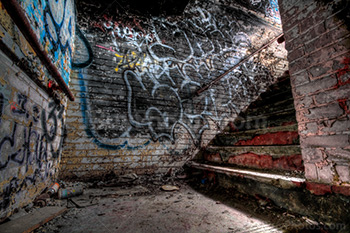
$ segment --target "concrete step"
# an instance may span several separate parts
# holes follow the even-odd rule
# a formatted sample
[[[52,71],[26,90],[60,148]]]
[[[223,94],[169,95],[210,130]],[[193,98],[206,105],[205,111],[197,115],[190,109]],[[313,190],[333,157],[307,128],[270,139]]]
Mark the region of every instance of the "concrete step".
[[[289,145],[287,146],[227,146],[223,147],[219,146],[210,146],[205,149],[202,154],[202,158],[206,161],[222,164],[236,165],[253,168],[262,169],[276,170],[297,171],[304,171],[302,159],[300,146],[296,145]]]
[[[264,172],[259,170],[230,167],[218,166],[193,162],[187,163],[192,176],[195,177],[192,181],[210,191],[211,189],[216,190],[219,188],[223,188],[222,192],[232,194],[240,192],[255,197],[260,205],[269,208],[269,202],[282,208],[304,216],[308,216],[312,219],[326,223],[330,226],[336,226],[332,223],[344,223],[340,228],[328,228],[325,232],[350,232],[350,198],[346,196],[347,188],[340,192],[339,185],[329,186],[322,184],[307,182],[304,177],[292,172],[285,172],[281,173],[275,172]],[[319,232],[310,226],[307,226],[291,232]],[[253,231],[255,232],[270,232],[264,231]],[[241,203],[245,203],[244,198]],[[328,229],[336,229],[330,231]]]
[[[252,153],[260,155],[269,155],[273,157],[274,158],[279,158],[285,156],[289,156],[294,155],[301,154],[301,150],[299,145],[288,145],[284,146],[223,146],[208,146],[206,149],[207,152],[212,153],[220,153],[221,157],[222,157],[224,162],[228,160],[231,156],[235,156],[247,153]]]
[[[186,165],[191,168],[203,170],[212,172],[217,173],[225,174],[231,176],[235,176],[237,177],[251,179],[260,182],[270,184],[277,187],[287,189],[298,187],[306,181],[302,174],[283,172],[285,173],[277,172],[272,173],[270,172],[265,172],[254,169],[240,168],[231,167],[227,166],[219,166],[208,164],[201,163],[190,161]]]
[[[265,128],[282,126],[296,123],[296,115],[294,107],[293,109],[289,109],[285,111],[277,112],[272,112],[268,114],[264,115],[254,116],[239,116],[233,123],[236,129],[240,131],[250,130],[257,129],[261,129]]]
[[[296,123],[292,125],[289,125],[269,128],[248,130],[244,131],[232,132],[225,132],[216,136],[211,143],[211,145],[218,146],[232,146],[255,145],[298,145],[299,143],[298,127]]]

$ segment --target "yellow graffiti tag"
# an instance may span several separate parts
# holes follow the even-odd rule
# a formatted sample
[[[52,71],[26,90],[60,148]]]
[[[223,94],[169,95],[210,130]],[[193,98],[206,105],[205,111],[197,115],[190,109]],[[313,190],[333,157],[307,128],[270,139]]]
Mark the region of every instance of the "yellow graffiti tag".
[[[137,52],[131,51],[131,53],[121,54],[116,53],[115,55],[118,59],[117,66],[115,69],[116,73],[117,71],[118,73],[119,69],[124,69],[126,68],[133,69],[142,65],[143,61],[146,56],[146,54],[141,55],[141,56],[136,53]]]

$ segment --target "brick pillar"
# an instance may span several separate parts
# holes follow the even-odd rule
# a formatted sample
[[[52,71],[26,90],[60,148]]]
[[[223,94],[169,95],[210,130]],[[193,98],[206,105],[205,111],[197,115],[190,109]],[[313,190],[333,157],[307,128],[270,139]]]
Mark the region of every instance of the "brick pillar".
[[[301,140],[302,153],[305,167],[305,175],[308,181],[330,184],[339,184],[350,183],[350,147],[349,143],[350,131],[350,37],[349,29],[350,1],[332,1],[295,0],[279,0],[279,4],[283,28],[285,34],[292,88],[294,97]]]

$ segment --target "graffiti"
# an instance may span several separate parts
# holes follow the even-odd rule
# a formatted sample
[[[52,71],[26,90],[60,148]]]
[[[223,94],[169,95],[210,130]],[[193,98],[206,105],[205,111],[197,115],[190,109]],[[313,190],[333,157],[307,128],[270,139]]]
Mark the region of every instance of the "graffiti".
[[[4,102],[4,97],[2,93],[0,93],[0,125],[1,123],[1,117],[3,112]]]
[[[93,59],[93,54],[91,46],[82,32],[78,26],[76,28],[76,42],[75,42],[78,47],[76,53],[84,54],[84,56],[74,56],[77,57],[82,57],[86,58],[82,60],[77,60],[73,58],[72,63],[72,68],[75,69],[80,69],[88,66],[92,63]]]
[[[265,15],[265,17],[269,19],[269,21],[275,25],[277,24],[281,24],[281,20],[279,12],[278,1],[279,0],[249,0],[250,5],[251,9],[252,9],[261,13]]]
[[[34,184],[38,181],[43,181],[55,174],[55,168],[54,164],[59,161],[62,139],[57,136],[63,133],[63,115],[64,107],[57,105],[53,102],[49,103],[48,110],[42,109],[37,105],[28,106],[29,101],[26,95],[17,92],[16,99],[13,103],[9,101],[11,118],[15,119],[4,125],[4,122],[0,122],[3,131],[0,140],[0,171],[2,173],[2,179],[6,179],[6,175],[14,178],[4,186],[0,195],[2,198],[0,205],[0,209],[5,209],[9,206],[12,196],[21,191],[21,187],[30,184]],[[21,168],[19,172],[14,176],[10,174],[9,168],[13,169],[15,167]],[[1,99],[0,104],[1,110],[6,104],[2,93],[0,94]]]
[[[40,86],[49,84],[50,76],[24,36],[20,32],[4,8],[0,6],[0,36],[3,42],[3,48],[9,50],[7,59],[2,52],[2,62],[0,68],[3,72],[0,78],[0,184],[0,218],[6,217],[22,205],[30,203],[32,198],[40,192],[44,186],[56,176],[61,154],[63,140],[64,108],[54,102],[49,103],[48,98]],[[74,51],[75,21],[75,10],[74,1],[70,0],[57,1],[53,0],[25,0],[19,1],[42,48],[46,52],[66,83],[68,84],[72,66],[84,67],[90,64],[92,60],[92,55],[79,62],[73,63],[71,58]],[[85,40],[78,29],[79,40]],[[92,54],[90,47],[84,49]],[[12,59],[14,63],[8,62],[8,58]],[[22,71],[30,76],[24,75]],[[39,87],[34,84],[36,82]]]
[[[68,84],[69,82],[69,74],[71,66],[71,59],[73,47],[72,41],[74,37],[75,33],[74,10],[74,5],[73,1],[69,0],[59,1],[51,0],[47,0],[47,4],[44,10],[44,21],[45,25],[46,35],[51,43],[53,51],[53,55],[54,61],[58,63],[61,67],[61,74],[64,80]]]
[[[148,135],[153,141],[166,140],[175,143],[175,127],[180,126],[187,130],[194,143],[198,144],[204,131],[210,128],[209,121],[215,122],[218,127],[222,127],[223,120],[231,117],[241,112],[241,102],[249,102],[264,90],[260,83],[268,84],[272,82],[273,78],[268,67],[263,66],[258,59],[253,58],[220,80],[219,84],[213,87],[199,96],[194,95],[196,90],[236,64],[246,56],[248,51],[252,46],[249,35],[258,32],[263,36],[264,30],[256,30],[252,26],[249,32],[241,22],[247,16],[241,12],[218,15],[197,3],[187,10],[190,16],[179,21],[171,21],[164,18],[153,18],[145,28],[135,24],[124,24],[117,20],[105,17],[106,22],[101,24],[101,31],[109,35],[108,39],[109,43],[101,41],[96,43],[96,48],[101,55],[96,55],[95,61],[99,62],[100,57],[107,53],[113,54],[113,69],[116,73],[115,78],[109,78],[111,84],[116,83],[121,86],[120,77],[124,81],[125,88],[113,91],[110,87],[106,87],[105,92],[118,93],[117,95],[126,97],[126,106],[121,102],[116,101],[106,106],[106,102],[101,100],[109,98],[107,94],[102,93],[98,96],[93,91],[97,84],[87,80],[97,74],[93,67],[79,73],[79,79],[82,95],[82,109],[84,121],[89,136],[94,138],[95,143],[104,148],[112,149],[131,148],[140,148],[144,144],[139,144],[134,147],[128,141],[122,139],[140,135]],[[112,127],[120,122],[121,127]],[[128,121],[124,124],[125,117]]]
[[[114,145],[109,142],[105,143],[99,136],[97,132],[94,129],[90,114],[91,111],[86,99],[86,97],[84,93],[86,93],[85,85],[83,76],[81,72],[81,70],[78,75],[82,93],[81,98],[81,108],[83,119],[83,121],[86,127],[86,132],[88,136],[88,137],[93,138],[93,142],[99,146],[101,148],[111,150],[119,150],[123,148],[125,148],[129,150],[138,149],[139,149],[150,144],[150,140],[146,140],[143,144],[135,146],[128,145],[128,140],[124,140],[121,144]]]
[[[117,58],[117,66],[115,69],[116,72],[120,71],[118,70],[121,69],[132,69],[140,67],[144,62],[146,55],[147,54],[139,55],[136,52],[132,51],[129,50],[128,52],[124,53],[116,53],[115,55]]]
[[[338,102],[340,107],[344,110],[345,114],[349,115],[350,117],[350,101],[347,99],[339,99],[337,100]]]
[[[347,74],[350,72],[350,58],[345,56],[341,62],[344,66],[344,67],[337,70],[336,74],[337,80],[338,78],[338,84],[337,82],[336,88],[340,88],[338,87],[343,86],[350,83],[350,79]]]
[[[268,5],[266,6],[265,11],[265,16],[271,18],[276,22],[280,24],[281,22],[281,20],[279,12],[278,1],[276,0],[270,0]]]
[[[337,89],[340,87],[345,85],[350,84],[350,80],[349,76],[350,68],[349,63],[350,65],[350,58],[348,57],[344,57],[342,61],[340,63],[344,65],[342,68],[338,69],[336,73],[337,83],[337,84],[333,87]],[[337,100],[339,105],[343,110],[345,115],[350,115],[350,103],[349,99],[343,98],[345,99],[339,99]]]
[[[71,61],[74,48],[73,44],[75,33],[75,10],[74,1],[70,0],[64,0],[60,1],[52,0],[35,1],[23,0],[21,4],[31,22],[33,29],[37,32],[37,36],[44,49],[49,55],[53,62],[59,69],[61,75],[66,83],[69,84],[70,71],[72,67]]]
[[[45,29],[49,38],[53,45],[55,50],[60,49],[64,53],[68,49],[71,54],[73,45],[69,43],[69,39],[73,36],[72,31],[73,30],[72,21],[74,18],[73,12],[69,12],[74,10],[73,2],[65,0],[63,1],[48,0],[46,8],[44,10],[44,15]]]
[[[262,2],[261,1],[261,0],[250,0],[250,3],[253,5],[257,5]]]
[[[107,21],[100,26],[103,31],[109,30],[113,38],[113,43],[116,51],[120,51],[124,44],[125,46],[125,42],[129,45],[136,45],[134,46],[139,47],[144,44],[148,44],[153,42],[154,40],[154,35],[150,33],[146,33],[146,30],[141,27],[138,21],[134,18],[132,23],[125,24],[120,22],[113,22],[105,16],[105,18]]]

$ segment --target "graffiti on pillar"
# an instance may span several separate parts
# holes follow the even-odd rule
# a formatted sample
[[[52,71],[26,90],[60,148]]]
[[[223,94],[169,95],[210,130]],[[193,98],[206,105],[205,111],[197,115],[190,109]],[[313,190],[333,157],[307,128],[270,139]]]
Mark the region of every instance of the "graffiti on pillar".
[[[3,61],[0,68],[2,72],[0,76],[0,184],[0,218],[5,217],[21,205],[30,203],[32,198],[38,194],[45,185],[56,175],[62,148],[64,117],[64,107],[48,100],[46,94],[27,77],[22,73],[30,73],[32,77],[37,77],[40,82],[44,84],[50,79],[48,72],[25,38],[0,3],[0,38],[3,43],[4,51],[9,50],[22,62],[27,69],[20,70],[15,62],[9,62],[8,58],[13,60],[13,56],[6,57],[9,53],[1,54]],[[38,40],[68,85],[72,65],[71,58],[74,48],[73,44],[75,33],[75,9],[73,0],[23,0],[19,1]]]
[[[49,102],[48,109],[44,109],[28,100],[26,95],[19,93],[15,94],[15,100],[10,100],[2,93],[0,93],[0,126],[2,130],[0,141],[0,166],[1,182],[5,183],[1,190],[0,210],[6,209],[12,202],[16,194],[24,190],[27,185],[43,181],[53,176],[56,171],[57,164],[60,158],[60,153],[62,141],[63,127],[63,106],[58,105],[53,102]],[[5,108],[9,109],[10,116],[4,114]],[[18,171],[13,169],[18,167]]]
[[[82,111],[89,136],[94,138],[95,143],[102,147],[110,149],[131,148],[140,148],[143,144],[134,147],[124,138],[131,138],[137,135],[148,135],[152,141],[165,140],[175,143],[176,139],[175,132],[176,127],[180,126],[187,130],[195,143],[200,142],[203,132],[210,128],[209,121],[215,122],[220,128],[223,120],[241,112],[241,103],[253,100],[263,89],[262,83],[267,85],[274,80],[268,67],[262,65],[256,57],[251,59],[221,79],[219,83],[200,95],[195,97],[195,91],[221,74],[236,64],[248,54],[248,50],[253,49],[249,34],[260,33],[262,38],[265,30],[253,31],[257,28],[252,27],[250,32],[242,22],[248,16],[241,12],[234,14],[217,14],[220,10],[211,11],[197,3],[187,9],[186,14],[191,16],[176,21],[156,17],[142,24],[140,20],[134,19],[122,24],[121,20],[105,17],[99,21],[91,24],[104,35],[109,35],[104,39],[109,42],[97,39],[93,47],[96,52],[92,66],[79,72],[79,77],[82,95]],[[95,93],[94,89],[96,84],[91,79],[96,73],[95,68],[101,56],[106,53],[113,57],[111,61],[114,65],[107,77],[112,86],[114,82],[126,87],[112,90],[112,87],[105,86],[105,92],[117,93],[114,95],[127,97],[122,101],[116,101],[106,102],[102,96]],[[127,117],[127,122],[123,121]]]
[[[278,0],[269,0],[269,2],[266,7],[265,10],[265,15],[268,17],[273,19],[276,23],[280,24],[281,23],[280,12],[279,14]]]
[[[69,82],[70,71],[72,66],[71,61],[72,53],[74,49],[73,45],[75,32],[75,9],[73,0],[62,0],[58,1],[54,0],[42,0],[44,1],[36,0],[25,0],[20,2],[25,11],[44,49],[49,55],[55,65],[59,67],[59,70],[65,82],[68,84]]]

